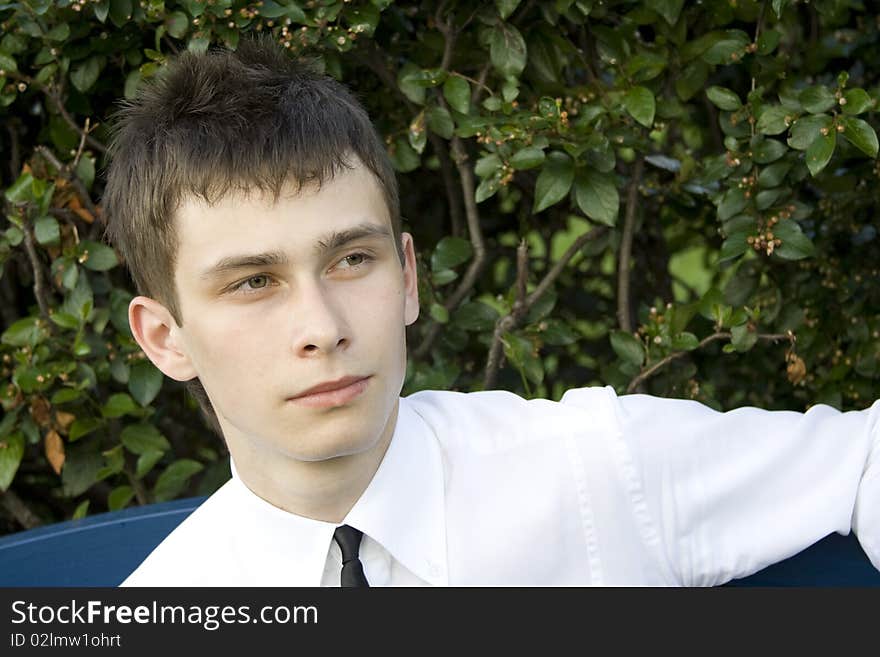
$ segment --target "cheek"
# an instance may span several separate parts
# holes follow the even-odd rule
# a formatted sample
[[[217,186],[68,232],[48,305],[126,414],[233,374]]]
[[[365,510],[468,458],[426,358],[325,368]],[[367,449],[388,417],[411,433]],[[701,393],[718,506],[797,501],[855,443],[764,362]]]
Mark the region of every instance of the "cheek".
[[[388,338],[404,329],[404,289],[401,281],[394,277],[390,276],[379,280],[366,282],[361,286],[353,286],[344,296],[342,302],[349,320],[349,326],[355,329],[359,327],[368,333],[377,333]]]
[[[265,358],[261,355],[269,346],[265,323],[253,324],[239,314],[234,317],[215,316],[202,323],[194,335],[192,353],[198,370],[203,378],[211,379],[227,388],[245,387],[245,380],[253,374],[260,375]]]

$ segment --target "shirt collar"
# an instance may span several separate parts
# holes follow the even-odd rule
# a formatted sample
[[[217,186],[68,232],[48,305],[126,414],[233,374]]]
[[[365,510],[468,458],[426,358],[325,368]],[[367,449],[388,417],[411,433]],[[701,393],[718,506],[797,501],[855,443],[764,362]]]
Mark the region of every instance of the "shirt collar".
[[[400,397],[397,421],[391,442],[381,463],[369,485],[342,522],[357,528],[382,546],[416,576],[433,585],[446,585],[448,581],[446,550],[444,479],[440,447],[430,428],[405,399]],[[319,586],[336,524],[303,517],[283,510],[262,499],[246,487],[231,464],[234,488],[241,503],[242,531],[235,533],[242,558],[250,554],[249,564],[264,571],[269,567],[278,575],[277,586]]]

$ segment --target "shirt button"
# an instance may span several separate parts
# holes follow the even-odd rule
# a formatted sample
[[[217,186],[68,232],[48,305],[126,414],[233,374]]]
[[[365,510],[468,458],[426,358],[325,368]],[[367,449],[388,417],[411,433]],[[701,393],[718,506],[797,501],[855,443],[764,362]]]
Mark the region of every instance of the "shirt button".
[[[427,566],[429,574],[433,577],[438,577],[443,573],[439,565],[433,562],[428,562]]]

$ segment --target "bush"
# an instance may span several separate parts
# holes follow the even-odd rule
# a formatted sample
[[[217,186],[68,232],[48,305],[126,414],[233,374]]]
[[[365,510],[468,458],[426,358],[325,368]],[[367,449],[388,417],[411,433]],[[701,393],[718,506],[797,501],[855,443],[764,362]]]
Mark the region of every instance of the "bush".
[[[229,475],[225,447],[206,427],[193,400],[146,361],[129,332],[125,311],[134,289],[114,250],[102,242],[101,196],[108,118],[120,96],[128,98],[176,52],[236,44],[245,32],[270,32],[295,56],[317,56],[326,71],[356,89],[384,136],[400,179],[403,215],[418,247],[423,318],[409,333],[410,359],[404,394],[427,388],[470,390],[498,387],[557,400],[567,388],[608,383],[619,391],[694,398],[722,410],[746,404],[800,410],[820,401],[841,409],[866,407],[877,395],[880,316],[878,312],[878,143],[874,128],[878,79],[878,20],[858,2],[773,0],[499,1],[492,3],[358,1],[106,0],[32,0],[0,4],[0,99],[4,217],[0,237],[2,336],[0,476],[6,531],[94,512],[213,491]]]

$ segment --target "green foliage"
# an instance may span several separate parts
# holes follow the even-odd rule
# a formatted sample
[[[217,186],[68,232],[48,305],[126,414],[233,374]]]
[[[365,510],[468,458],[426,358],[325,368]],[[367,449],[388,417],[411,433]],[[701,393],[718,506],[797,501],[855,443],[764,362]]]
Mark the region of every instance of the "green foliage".
[[[246,32],[269,32],[294,56],[316,57],[327,72],[354,87],[375,119],[399,175],[403,211],[419,251],[422,318],[409,334],[410,358],[404,394],[428,387],[467,390],[498,387],[557,400],[567,388],[608,383],[619,390],[698,399],[719,409],[744,405],[798,409],[820,402],[860,409],[877,397],[880,314],[876,108],[880,86],[878,22],[862,4],[848,0],[783,1],[667,0],[449,2],[169,0],[158,2],[64,0],[0,4],[0,98],[3,206],[0,244],[2,331],[0,335],[0,490],[14,492],[45,522],[214,490],[229,473],[222,445],[206,428],[192,399],[145,360],[126,324],[132,285],[112,247],[103,243],[100,216],[108,116],[118,99],[129,98],[177,52],[222,44],[233,48]],[[21,519],[9,518],[0,532],[21,528]]]

